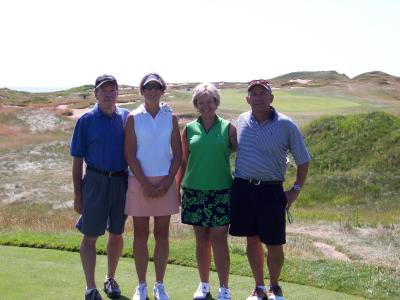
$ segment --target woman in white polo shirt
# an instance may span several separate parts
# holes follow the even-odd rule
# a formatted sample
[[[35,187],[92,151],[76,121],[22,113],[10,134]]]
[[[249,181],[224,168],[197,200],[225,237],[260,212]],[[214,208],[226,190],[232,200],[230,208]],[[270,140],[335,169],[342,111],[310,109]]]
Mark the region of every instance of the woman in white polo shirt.
[[[125,157],[129,165],[130,173],[128,180],[128,188],[126,200],[125,213],[133,217],[134,233],[134,240],[133,245],[135,264],[139,282],[132,300],[144,300],[148,297],[147,290],[146,275],[149,257],[147,243],[149,235],[149,218],[154,216],[154,235],[155,239],[154,260],[156,279],[156,283],[153,290],[155,299],[164,300],[170,299],[164,289],[163,281],[168,258],[169,246],[169,227],[171,215],[179,212],[179,200],[175,177],[181,162],[181,143],[177,118],[168,106],[160,104],[160,99],[166,88],[165,82],[156,72],[144,76],[140,83],[139,87],[145,101],[128,116],[125,132]]]

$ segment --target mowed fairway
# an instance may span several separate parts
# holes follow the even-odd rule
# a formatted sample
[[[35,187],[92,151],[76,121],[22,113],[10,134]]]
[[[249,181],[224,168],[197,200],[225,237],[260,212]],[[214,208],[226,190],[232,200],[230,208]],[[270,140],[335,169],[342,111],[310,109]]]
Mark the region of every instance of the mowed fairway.
[[[0,253],[1,266],[0,271],[0,300],[25,299],[44,299],[48,300],[73,299],[82,299],[85,283],[78,253],[53,250],[12,247],[0,246]],[[192,299],[192,294],[198,283],[197,269],[192,268],[168,265],[165,283],[172,300],[185,300]],[[350,300],[362,298],[345,294],[294,284],[282,283],[287,299],[308,300],[316,299],[333,300]],[[133,260],[128,258],[122,258],[117,273],[123,296],[118,299],[131,299],[135,287],[137,283]],[[231,276],[230,281],[233,299],[246,299],[253,286],[251,277]],[[98,256],[96,273],[98,286],[102,282],[105,274],[106,256]],[[216,274],[212,273],[211,277],[212,293],[216,298],[218,282]],[[152,288],[154,277],[154,271],[152,263],[148,271],[148,283]],[[150,299],[152,299],[152,292],[149,293]]]
[[[326,97],[322,97],[302,95],[298,95],[284,91],[274,90],[273,92],[275,100],[273,104],[278,110],[286,112],[326,112],[360,106],[360,104],[350,100],[346,99]],[[247,95],[245,91],[239,90],[227,89],[225,90],[221,90],[221,109],[231,109],[239,111],[244,111],[250,109],[245,98]]]
[[[287,115],[296,121],[301,126],[310,121],[324,115],[342,115],[356,113],[363,113],[377,110],[381,110],[396,114],[400,114],[400,103],[392,101],[379,101],[368,99],[362,99],[349,96],[348,97],[338,96],[331,96],[319,95],[316,89],[312,91],[303,89],[281,90],[277,89],[273,90],[274,98],[272,105],[279,111]],[[245,99],[247,95],[246,90],[240,89],[223,89],[220,91],[221,97],[221,103],[219,109],[219,113],[228,118],[233,119],[242,112],[251,110]]]
[[[364,99],[357,98],[353,96],[349,96],[325,95],[316,89],[295,89],[287,90],[275,89],[273,91],[274,97],[273,106],[279,111],[294,119],[300,126],[323,115],[337,115],[368,112],[378,110],[383,110],[392,113],[400,113],[400,103],[392,101]],[[228,88],[224,89],[220,89],[221,102],[219,107],[217,113],[228,119],[233,120],[241,113],[250,110],[250,106],[246,102],[247,93],[245,89],[239,89]],[[194,118],[197,114],[191,100],[191,91],[185,90],[173,90],[165,94],[162,100],[168,103],[176,114],[184,116],[189,119]],[[141,101],[134,104],[122,104],[123,107],[131,110],[137,107]]]

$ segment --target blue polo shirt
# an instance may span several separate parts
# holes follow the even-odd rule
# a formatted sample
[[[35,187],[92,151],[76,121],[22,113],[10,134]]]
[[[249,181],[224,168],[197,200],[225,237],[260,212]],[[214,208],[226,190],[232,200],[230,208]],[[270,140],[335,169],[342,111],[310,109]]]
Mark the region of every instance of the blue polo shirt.
[[[108,116],[102,112],[96,103],[92,110],[86,113],[79,118],[77,122],[73,133],[70,150],[70,155],[74,157],[84,157],[86,164],[103,171],[117,171],[126,170],[127,166],[124,156],[124,127],[129,111],[125,109],[117,107],[112,116]]]

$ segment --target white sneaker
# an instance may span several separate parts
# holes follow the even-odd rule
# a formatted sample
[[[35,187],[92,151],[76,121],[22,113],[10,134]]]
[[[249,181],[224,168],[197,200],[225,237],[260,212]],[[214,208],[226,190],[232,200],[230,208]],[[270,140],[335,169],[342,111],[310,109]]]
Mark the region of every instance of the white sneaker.
[[[230,288],[220,287],[219,289],[219,293],[217,299],[215,300],[231,300],[231,293],[229,289]]]
[[[164,285],[161,283],[156,283],[153,289],[154,295],[155,300],[168,300],[170,299],[167,293],[166,293]]]
[[[133,296],[132,300],[148,300],[148,291],[146,283],[140,283],[136,288],[135,294]]]
[[[193,296],[193,300],[200,300],[207,299],[207,297],[211,296],[210,289],[210,287],[208,283],[206,283],[200,282],[197,289],[194,294]]]

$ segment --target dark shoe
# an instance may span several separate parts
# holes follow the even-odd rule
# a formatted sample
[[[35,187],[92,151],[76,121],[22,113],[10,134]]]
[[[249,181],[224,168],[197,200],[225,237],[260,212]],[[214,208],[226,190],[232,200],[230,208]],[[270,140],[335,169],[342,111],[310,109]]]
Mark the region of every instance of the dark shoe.
[[[90,293],[85,295],[85,300],[102,300],[102,298],[100,294],[97,289],[93,289]]]
[[[104,291],[110,299],[111,298],[117,298],[121,295],[121,291],[118,284],[117,283],[113,278],[108,278],[104,283]]]
[[[267,294],[266,289],[264,289],[260,287],[255,287],[255,288],[252,293],[247,299],[248,300],[268,300],[268,298]]]
[[[281,287],[278,285],[274,286],[270,286],[268,293],[268,300],[284,300],[284,299]]]

